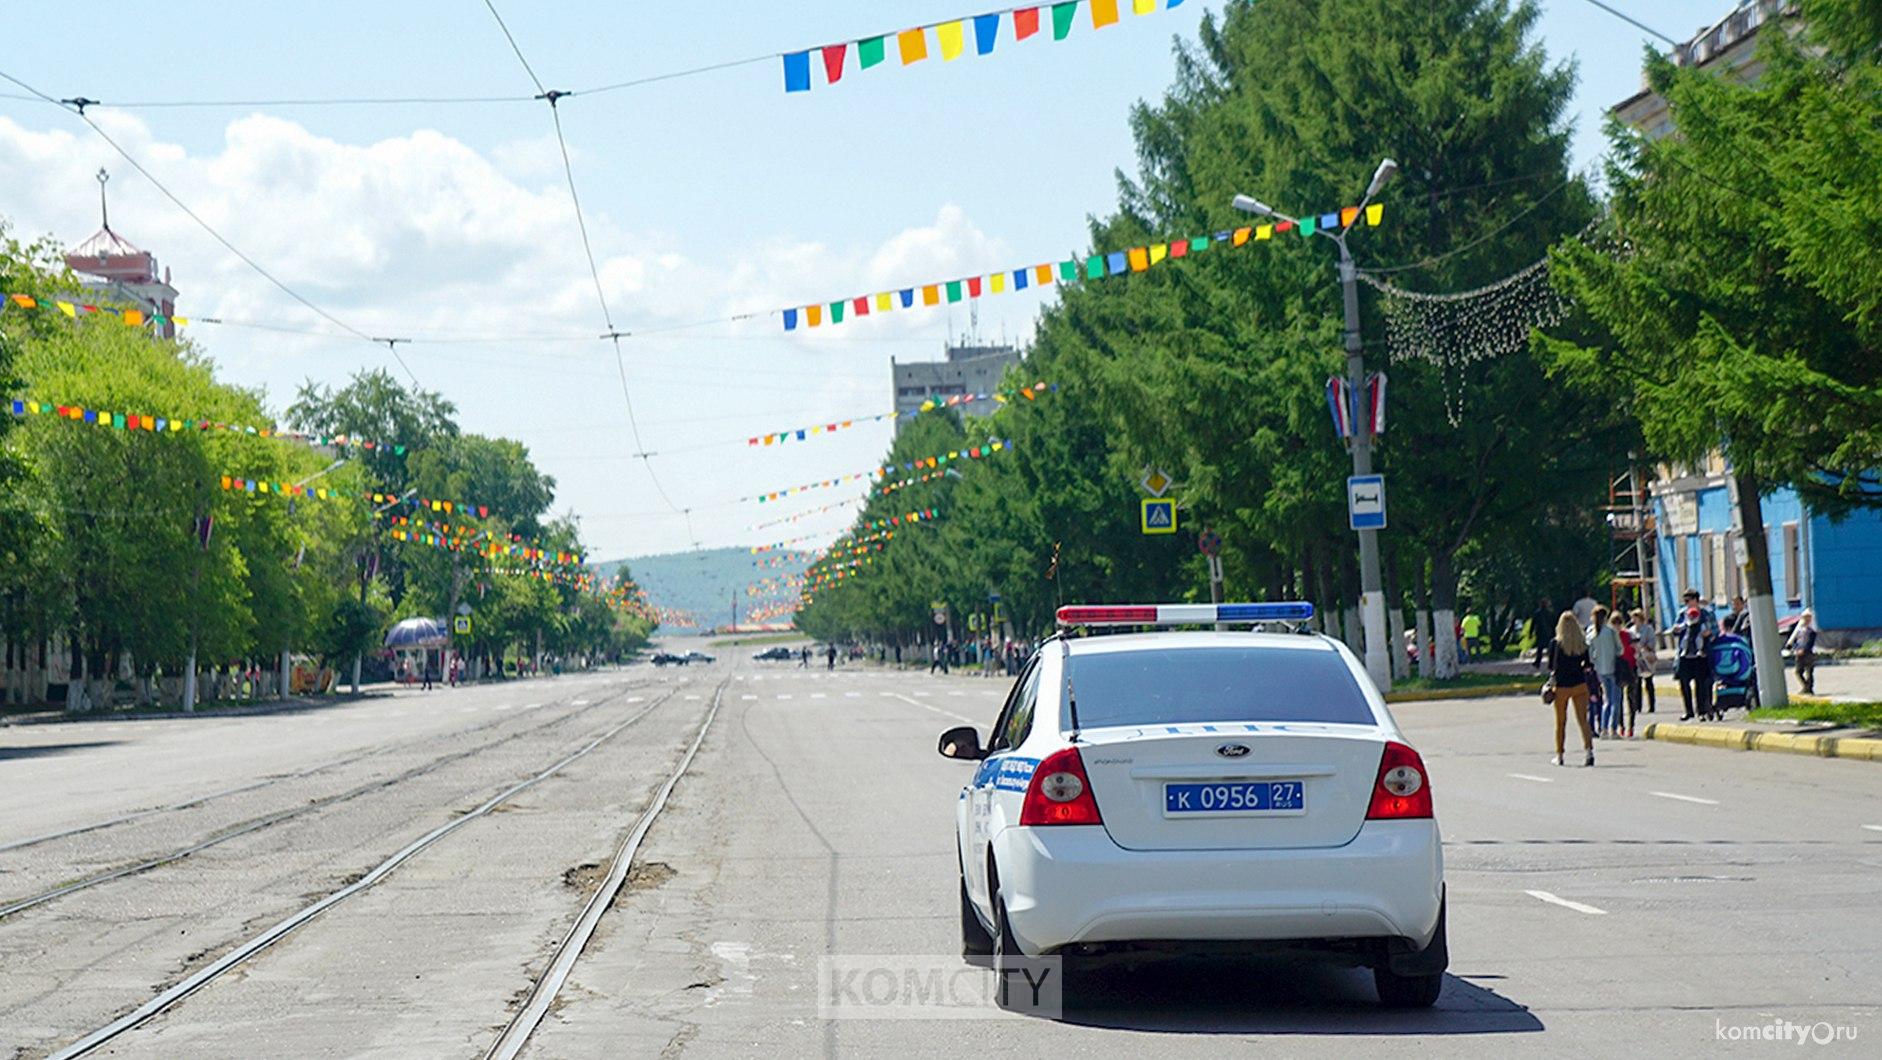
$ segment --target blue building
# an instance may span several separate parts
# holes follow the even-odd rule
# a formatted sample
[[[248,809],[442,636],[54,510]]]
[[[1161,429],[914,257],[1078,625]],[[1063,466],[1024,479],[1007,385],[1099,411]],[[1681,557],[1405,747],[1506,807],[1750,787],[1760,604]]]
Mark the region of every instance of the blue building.
[[[1808,509],[1793,490],[1782,487],[1762,499],[1776,608],[1780,619],[1813,609],[1826,647],[1849,646],[1882,636],[1882,510],[1861,510],[1838,522]],[[1722,461],[1715,455],[1704,470],[1663,477],[1651,487],[1656,537],[1654,590],[1660,620],[1672,616],[1686,587],[1721,609],[1744,592],[1743,553],[1730,482]]]

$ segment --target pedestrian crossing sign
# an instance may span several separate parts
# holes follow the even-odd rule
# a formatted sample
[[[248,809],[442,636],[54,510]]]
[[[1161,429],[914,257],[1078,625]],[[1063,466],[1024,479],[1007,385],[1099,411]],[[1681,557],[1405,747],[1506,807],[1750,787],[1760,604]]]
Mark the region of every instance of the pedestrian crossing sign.
[[[1141,504],[1141,532],[1146,535],[1175,535],[1177,528],[1176,502],[1172,499],[1142,499]]]
[[[454,617],[453,623],[454,631],[457,635],[467,636],[471,634],[472,630],[472,624],[470,616],[466,615],[459,615]]]

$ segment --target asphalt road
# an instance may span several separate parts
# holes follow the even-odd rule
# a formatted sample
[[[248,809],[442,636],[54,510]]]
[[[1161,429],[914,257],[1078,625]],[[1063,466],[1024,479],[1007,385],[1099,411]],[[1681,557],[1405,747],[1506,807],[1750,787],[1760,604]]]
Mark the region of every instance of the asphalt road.
[[[1453,971],[1435,1011],[1382,1012],[1365,973],[1280,962],[1148,962],[1107,972],[1056,1021],[983,1012],[980,1019],[819,1019],[817,958],[865,955],[891,963],[958,953],[952,811],[970,766],[934,754],[935,735],[953,724],[991,722],[1005,682],[855,668],[829,673],[741,659],[703,668],[649,669],[394,697],[288,716],[47,725],[0,731],[0,907],[94,878],[97,883],[0,917],[0,1040],[28,1057],[47,1053],[122,1015],[286,917],[339,890],[405,846],[613,731],[581,759],[461,826],[169,1009],[103,1046],[98,1056],[481,1056],[520,1006],[626,835],[689,745],[716,693],[724,697],[701,748],[524,1055],[533,1057],[1021,1054],[1155,1055],[1556,1052],[1685,1055],[1782,1050],[1778,1043],[1719,1040],[1786,1021],[1859,1033],[1827,1050],[1870,1053],[1882,1027],[1882,925],[1873,914],[1882,854],[1882,771],[1873,764],[1649,743],[1603,743],[1594,770],[1549,765],[1547,711],[1529,698],[1407,704],[1396,711],[1428,762],[1446,841]],[[176,861],[104,878],[205,841],[213,844]]]

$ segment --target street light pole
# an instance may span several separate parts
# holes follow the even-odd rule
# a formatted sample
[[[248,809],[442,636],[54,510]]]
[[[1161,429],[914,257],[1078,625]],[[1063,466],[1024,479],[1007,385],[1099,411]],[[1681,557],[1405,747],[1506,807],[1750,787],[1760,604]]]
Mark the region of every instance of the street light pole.
[[[1390,657],[1387,647],[1386,619],[1377,529],[1358,529],[1361,582],[1361,608],[1364,631],[1365,663],[1370,676],[1382,692],[1391,689]],[[1342,230],[1336,241],[1339,248],[1339,271],[1342,288],[1347,379],[1350,394],[1365,395],[1365,368],[1361,338],[1356,268]],[[1369,413],[1355,417],[1351,448],[1353,476],[1372,474],[1373,418]]]
[[[1377,533],[1374,529],[1357,530],[1359,541],[1365,664],[1370,677],[1381,692],[1390,690],[1392,681]],[[1357,285],[1357,271],[1347,243],[1348,225],[1332,230],[1322,226],[1315,231],[1333,240],[1339,248],[1338,268],[1342,291],[1347,380],[1350,395],[1364,395],[1366,382]],[[1350,446],[1354,477],[1372,473],[1372,415],[1354,416],[1355,422]],[[1355,220],[1397,172],[1397,163],[1389,158],[1380,161],[1355,216]],[[1231,204],[1242,211],[1299,223],[1264,203],[1244,195],[1236,195]]]

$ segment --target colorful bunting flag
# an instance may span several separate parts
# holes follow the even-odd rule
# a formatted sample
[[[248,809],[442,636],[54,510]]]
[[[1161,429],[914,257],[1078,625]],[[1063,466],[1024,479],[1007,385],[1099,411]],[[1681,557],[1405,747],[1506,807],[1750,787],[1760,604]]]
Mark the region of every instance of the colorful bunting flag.
[[[399,456],[406,454],[406,447],[344,435],[331,436],[266,427],[258,427],[199,419],[110,412],[24,399],[11,399],[8,410],[15,416],[48,415],[75,422],[103,423],[122,430],[170,433],[186,431],[205,432],[216,431],[287,440],[318,447],[390,452]]]
[[[855,39],[859,68],[865,71],[884,62],[887,38],[894,35],[901,65],[911,65],[929,58],[927,31],[933,28],[942,60],[950,63],[966,51],[967,25],[972,22],[975,55],[990,56],[997,46],[1001,16],[1011,14],[1014,41],[1023,41],[1038,34],[1040,27],[1040,6],[1028,6],[943,20],[893,32]],[[841,81],[849,41],[782,53],[786,93],[808,92],[811,87],[810,54],[814,50],[822,56],[828,85]],[[1092,27],[1100,29],[1119,22],[1120,0],[1066,0],[1051,4],[1053,41],[1063,41],[1071,32],[1081,2],[1089,4]],[[1133,12],[1140,16],[1156,11],[1156,0],[1131,0]],[[1176,8],[1183,0],[1166,0],[1165,8]]]
[[[832,478],[739,498],[740,502],[755,501],[761,504],[775,502],[784,498],[862,480],[886,480],[899,470],[904,473],[912,474],[923,469],[941,470],[948,464],[962,460],[980,459],[1011,448],[1011,440],[990,439],[987,443],[964,450],[953,451],[856,472],[843,474]],[[828,510],[824,508],[792,518]],[[759,528],[772,524],[759,524]]]
[[[1316,230],[1337,228],[1345,217],[1358,218],[1361,208],[1347,207],[1290,221],[1246,227],[1092,255],[1082,260],[1071,258],[1053,265],[1045,263],[961,278],[936,281],[919,285],[922,306],[929,307],[1002,293],[1010,286],[1015,291],[1052,284],[1055,274],[1061,283],[1096,280],[1128,273],[1143,272],[1172,260],[1186,259],[1220,246],[1240,247],[1250,242],[1262,242],[1298,227],[1303,237],[1311,236]],[[817,305],[781,309],[784,331],[797,330],[801,314],[811,328],[818,325],[826,307],[833,324],[842,322],[844,303],[855,306],[857,316],[868,315],[867,308],[873,300],[876,312],[891,312],[896,293],[904,310],[915,305],[915,286]],[[1372,203],[1362,210],[1369,227],[1382,222],[1383,204]]]
[[[191,324],[191,318],[146,312],[136,309],[122,309],[57,299],[45,303],[28,294],[15,293],[0,296],[0,312],[10,307],[22,309],[44,309],[50,306],[69,318],[76,319],[80,314],[106,316],[117,319],[127,327],[139,327],[149,324],[161,327],[166,324],[182,327]]]

